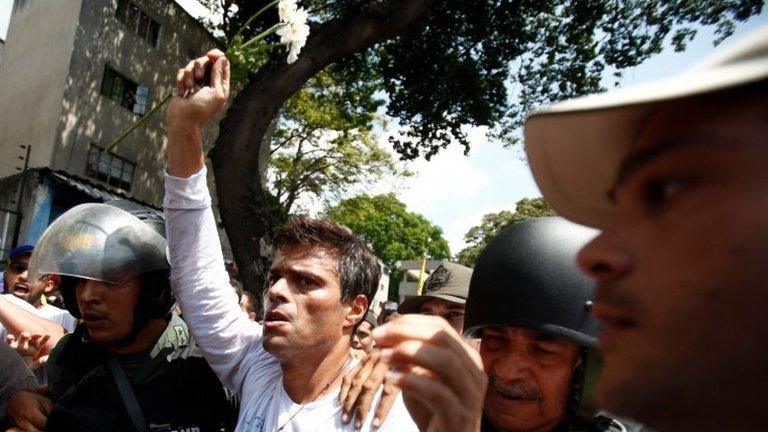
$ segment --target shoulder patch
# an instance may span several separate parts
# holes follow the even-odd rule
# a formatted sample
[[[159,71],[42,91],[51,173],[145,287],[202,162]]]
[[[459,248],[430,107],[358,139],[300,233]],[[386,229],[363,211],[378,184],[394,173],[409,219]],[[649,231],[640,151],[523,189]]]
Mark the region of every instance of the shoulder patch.
[[[186,345],[188,342],[188,337],[186,328],[183,326],[177,325],[173,327],[173,329],[176,335],[176,337],[180,346],[182,345]]]

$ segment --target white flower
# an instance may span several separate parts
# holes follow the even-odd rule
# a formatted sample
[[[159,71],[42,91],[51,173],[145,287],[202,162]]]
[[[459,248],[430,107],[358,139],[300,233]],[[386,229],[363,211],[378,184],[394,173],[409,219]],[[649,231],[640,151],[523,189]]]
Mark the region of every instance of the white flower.
[[[299,8],[293,13],[291,21],[287,22],[275,32],[280,36],[280,43],[285,44],[288,48],[288,55],[287,62],[291,63],[295,62],[301,49],[305,44],[310,32],[310,27],[306,24],[308,17],[308,13],[304,8]]]
[[[278,13],[280,22],[284,23],[294,21],[294,16],[297,11],[297,5],[296,0],[280,0],[278,3]]]

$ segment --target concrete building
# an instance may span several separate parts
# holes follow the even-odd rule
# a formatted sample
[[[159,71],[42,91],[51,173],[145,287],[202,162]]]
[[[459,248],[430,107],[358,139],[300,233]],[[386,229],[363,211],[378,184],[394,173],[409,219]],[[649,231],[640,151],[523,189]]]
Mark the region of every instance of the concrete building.
[[[37,227],[46,226],[59,212],[83,201],[101,201],[99,190],[107,196],[124,196],[159,209],[163,196],[162,174],[166,141],[162,115],[156,115],[111,151],[106,151],[107,144],[135,121],[173,88],[176,70],[190,59],[218,45],[215,38],[196,20],[173,0],[15,0],[0,66],[0,99],[0,150],[5,157],[0,158],[0,224],[14,219],[17,207],[22,215],[18,241],[34,243],[41,232]],[[26,149],[19,146],[31,146],[24,191],[19,192],[21,177],[18,169],[23,166]],[[205,143],[210,144],[217,134],[216,121],[205,132]],[[63,187],[59,177],[65,177],[83,187]],[[0,237],[0,247],[7,252],[12,239]]]

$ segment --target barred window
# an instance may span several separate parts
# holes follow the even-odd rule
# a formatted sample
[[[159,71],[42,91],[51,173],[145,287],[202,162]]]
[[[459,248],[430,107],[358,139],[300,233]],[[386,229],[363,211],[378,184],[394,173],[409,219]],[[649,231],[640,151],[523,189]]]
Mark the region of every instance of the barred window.
[[[159,38],[161,25],[142,10],[135,4],[128,0],[118,0],[115,18],[124,24],[130,30],[142,39],[154,47],[157,47]]]
[[[135,163],[131,162],[126,159],[113,154],[92,143],[89,149],[88,161],[85,175],[126,191],[130,191],[136,167]]]
[[[150,92],[148,87],[140,85],[121,74],[108,65],[105,68],[101,92],[104,96],[114,101],[129,110],[138,115],[142,115],[146,113],[148,107]]]

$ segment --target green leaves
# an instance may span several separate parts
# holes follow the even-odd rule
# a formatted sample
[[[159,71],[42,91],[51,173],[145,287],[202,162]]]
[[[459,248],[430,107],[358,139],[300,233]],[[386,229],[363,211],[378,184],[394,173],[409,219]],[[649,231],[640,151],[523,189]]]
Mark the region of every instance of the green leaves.
[[[457,260],[462,264],[473,267],[478,257],[490,240],[494,238],[499,232],[507,227],[533,217],[555,216],[554,212],[543,198],[525,198],[517,202],[515,211],[502,211],[498,213],[492,213],[484,215],[480,224],[471,228],[466,234],[464,239],[469,245],[457,254]]]
[[[421,215],[408,211],[405,205],[392,194],[373,196],[363,195],[342,201],[327,211],[328,216],[336,222],[346,226],[369,242],[375,253],[391,269],[395,269],[397,261],[420,258],[424,250],[431,259],[441,259],[450,257],[449,243],[442,237],[442,230]]]
[[[405,174],[396,164],[389,152],[379,146],[373,130],[377,120],[376,111],[384,102],[375,96],[376,85],[368,83],[349,85],[344,75],[334,68],[330,68],[317,75],[288,101],[281,112],[272,139],[272,153],[269,172],[270,186],[286,212],[295,211],[295,204],[300,197],[312,196],[322,198],[329,202],[350,196],[355,189],[363,190],[385,176],[396,176]]]
[[[227,51],[227,57],[230,61],[231,67],[231,81],[236,84],[241,84],[247,81],[249,74],[257,70],[268,60],[272,45],[261,43],[253,44],[246,46],[247,41],[241,36],[237,36],[230,43],[229,49]]]

